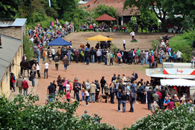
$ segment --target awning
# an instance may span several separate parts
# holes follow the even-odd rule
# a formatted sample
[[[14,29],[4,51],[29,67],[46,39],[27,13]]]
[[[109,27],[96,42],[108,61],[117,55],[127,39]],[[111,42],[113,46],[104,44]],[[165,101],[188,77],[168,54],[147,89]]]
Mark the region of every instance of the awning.
[[[195,81],[193,80],[179,79],[161,79],[160,81],[162,86],[184,86],[185,87],[186,86],[191,87],[195,87]]]
[[[71,43],[66,41],[60,37],[58,38],[57,38],[54,40],[48,43],[49,46],[71,46],[72,44]]]
[[[151,75],[147,75],[147,76],[159,78],[165,78],[178,79],[195,79],[195,76],[193,75],[174,75],[160,74],[153,74]]]
[[[92,41],[112,41],[113,39],[114,38],[110,38],[100,35],[96,35],[96,36],[88,38],[85,40]]]

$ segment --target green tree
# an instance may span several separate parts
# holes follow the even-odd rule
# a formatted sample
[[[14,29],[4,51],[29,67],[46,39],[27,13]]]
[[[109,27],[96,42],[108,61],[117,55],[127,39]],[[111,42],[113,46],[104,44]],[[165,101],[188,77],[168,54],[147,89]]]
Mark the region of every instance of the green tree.
[[[149,11],[140,11],[142,12],[141,15],[138,20],[140,21],[138,22],[141,26],[142,24],[143,29],[142,27],[142,33],[144,28],[144,30],[147,30],[150,25],[158,25],[158,19],[154,13]]]
[[[30,41],[28,37],[25,35],[23,37],[23,54],[25,54],[28,61],[32,59],[34,57],[34,53],[33,49],[34,43],[33,45],[32,41]]]
[[[105,5],[99,5],[95,8],[94,13],[94,18],[96,18],[104,14],[106,14],[112,17],[116,17],[117,16],[116,9],[114,7]]]
[[[0,11],[1,9],[0,14],[0,18],[12,18],[16,15],[17,11],[17,1],[15,0],[1,0],[0,3]]]
[[[125,0],[124,5],[124,9],[128,7],[132,8],[131,12],[132,11],[135,11],[141,13],[141,14],[146,12],[144,11],[149,11],[154,13],[157,18],[162,22],[162,27],[163,31],[166,31],[167,30],[166,21],[165,16],[166,18],[167,12],[164,8],[164,0]]]

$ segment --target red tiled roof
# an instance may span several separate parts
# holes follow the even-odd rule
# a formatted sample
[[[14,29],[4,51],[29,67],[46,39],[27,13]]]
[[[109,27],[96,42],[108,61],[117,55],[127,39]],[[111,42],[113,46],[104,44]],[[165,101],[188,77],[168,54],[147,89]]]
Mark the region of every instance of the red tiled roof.
[[[106,14],[104,14],[95,19],[97,21],[112,21],[116,20],[116,19]]]
[[[138,12],[136,7],[132,8],[128,8],[124,10],[123,9],[123,5],[124,7],[123,3],[126,1],[124,0],[92,0],[87,3],[83,5],[85,6],[87,10],[94,9],[99,5],[103,4],[105,5],[114,7],[116,10],[118,15],[121,16],[131,16],[137,14],[135,15],[140,15],[140,13]]]

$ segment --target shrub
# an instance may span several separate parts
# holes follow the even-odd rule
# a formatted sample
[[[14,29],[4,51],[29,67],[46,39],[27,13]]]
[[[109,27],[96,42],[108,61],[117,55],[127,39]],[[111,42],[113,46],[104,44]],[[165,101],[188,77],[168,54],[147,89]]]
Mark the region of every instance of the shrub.
[[[195,34],[194,35],[193,31],[188,31],[190,32],[184,32],[184,34],[182,35],[178,35],[174,37],[171,39],[170,40],[169,44],[172,49],[172,52],[177,52],[178,50],[182,52],[183,56],[182,57],[184,62],[189,61],[191,60],[192,54],[192,48],[191,48],[192,46]]]
[[[194,120],[195,120],[194,112],[189,112],[189,109],[192,108],[192,104],[188,104],[190,105],[182,105],[178,107],[172,111],[170,110],[160,111],[156,111],[156,114],[152,115],[148,115],[148,116],[141,119],[136,122],[136,124],[132,125],[130,129],[128,130],[172,130],[170,129],[179,130],[191,130],[195,128],[195,124]]]
[[[153,38],[151,45],[153,50],[158,49],[159,45],[159,41],[158,40],[154,40]]]
[[[115,55],[116,56],[118,49],[112,42],[111,46],[111,50],[114,56]]]
[[[138,41],[134,38],[129,42],[136,42]]]
[[[87,117],[83,120],[80,120],[78,116],[74,116],[74,112],[75,112],[77,108],[79,103],[77,102],[72,103],[74,104],[70,104],[66,102],[60,102],[59,97],[60,96],[56,95],[56,101],[47,105],[41,105],[43,106],[35,105],[34,104],[35,102],[39,100],[39,99],[38,95],[34,95],[30,94],[26,98],[19,94],[12,100],[14,101],[9,101],[5,96],[1,97],[0,98],[0,128],[3,129],[14,129],[18,130],[22,129],[41,130],[47,129],[48,130],[54,129],[52,130],[108,130],[115,130],[115,128],[114,127],[104,123],[97,123],[95,119],[91,117]]]

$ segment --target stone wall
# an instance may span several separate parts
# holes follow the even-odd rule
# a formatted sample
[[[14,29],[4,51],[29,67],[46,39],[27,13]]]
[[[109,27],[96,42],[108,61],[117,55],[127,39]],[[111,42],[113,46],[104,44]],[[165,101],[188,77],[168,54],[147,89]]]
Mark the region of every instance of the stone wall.
[[[23,40],[23,35],[25,32],[25,25],[22,27],[1,27],[0,30],[0,34],[7,36],[8,36],[18,39]]]

